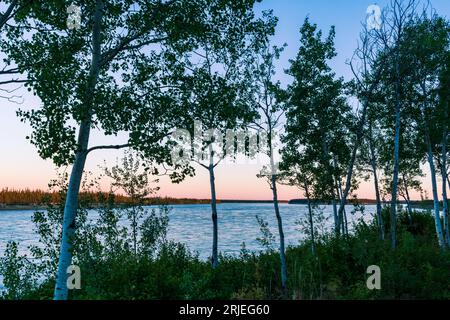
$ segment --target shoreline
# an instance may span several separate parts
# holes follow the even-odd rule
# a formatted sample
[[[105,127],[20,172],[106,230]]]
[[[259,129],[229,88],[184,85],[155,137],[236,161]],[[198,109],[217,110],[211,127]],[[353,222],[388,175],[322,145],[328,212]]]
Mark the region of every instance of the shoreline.
[[[28,211],[32,210],[36,211],[41,210],[47,210],[49,206],[34,204],[0,204],[0,211]],[[178,201],[169,201],[166,203],[158,201],[154,203],[145,204],[144,206],[155,206],[163,204],[171,206],[190,205],[209,205],[211,200],[203,199],[181,199]],[[242,204],[270,204],[274,202],[271,200],[217,200],[217,204],[227,204],[231,203]],[[419,201],[415,201],[410,205],[414,209],[431,209],[434,207],[427,202],[422,203]],[[292,200],[280,200],[279,204],[300,205],[306,205],[307,201],[303,199],[294,199]],[[375,200],[363,199],[359,203],[363,205],[374,205],[376,204]],[[320,205],[326,205],[326,203],[319,202]],[[405,205],[406,203],[399,202],[400,205]],[[123,204],[118,204],[117,207],[121,206]],[[347,205],[351,205],[350,201]],[[94,204],[93,209],[96,208]],[[441,203],[440,207],[442,207]]]
[[[7,204],[0,204],[0,211],[28,211],[35,210],[33,211],[43,210],[47,210],[49,206],[34,204],[13,204],[15,205]],[[152,206],[157,206],[162,204],[170,206],[191,205],[209,205],[211,200],[196,200],[198,199],[187,200],[183,199],[182,201],[178,201],[163,203],[165,202],[159,202],[144,204],[143,207]],[[217,200],[217,204],[237,203],[246,204],[266,204],[273,203],[273,201],[267,200]],[[278,203],[288,204],[290,202],[287,200],[282,200]],[[124,204],[118,204],[117,207],[119,207]],[[92,207],[95,208],[95,205]]]

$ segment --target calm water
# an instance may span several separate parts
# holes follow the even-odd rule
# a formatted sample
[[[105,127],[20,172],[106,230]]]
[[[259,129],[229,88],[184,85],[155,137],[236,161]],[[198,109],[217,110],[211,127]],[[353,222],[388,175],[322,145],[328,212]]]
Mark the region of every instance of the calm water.
[[[272,233],[277,237],[277,225],[273,207],[273,204],[219,204],[218,208],[219,220],[219,251],[228,254],[239,254],[244,241],[248,250],[258,251],[263,249],[255,239],[261,235],[255,216],[258,215],[268,222]],[[207,259],[211,251],[212,233],[211,210],[209,205],[181,205],[172,207],[169,216],[170,220],[168,234],[169,239],[184,243],[193,251],[197,251],[201,258]],[[0,211],[0,257],[3,257],[4,251],[8,241],[14,241],[19,243],[19,252],[23,254],[28,253],[28,245],[38,245],[37,236],[34,231],[34,226],[31,220],[33,213],[32,209],[24,211]],[[297,245],[305,236],[299,229],[295,222],[307,215],[307,207],[303,205],[295,205],[281,204],[280,208],[283,219],[285,236],[287,245]],[[325,216],[329,216],[328,229],[332,223],[332,206],[322,207]],[[366,206],[364,218],[371,219],[371,213],[375,212],[375,206]],[[89,219],[94,220],[98,217],[97,211],[89,211]],[[362,216],[359,214],[353,216],[349,214],[349,221],[354,220]],[[0,277],[0,291],[4,289],[1,275]],[[352,206],[347,208],[348,213],[352,212]]]
[[[263,249],[255,239],[261,235],[255,216],[258,215],[268,222],[272,233],[277,237],[277,226],[274,211],[272,204],[219,204],[218,208],[219,220],[219,251],[228,254],[238,254],[244,241],[247,249],[257,251]],[[168,234],[169,239],[187,244],[190,249],[199,253],[200,257],[205,259],[210,255],[212,238],[211,210],[209,205],[181,205],[172,207],[169,216],[170,220]],[[31,218],[34,211],[29,210],[25,211],[0,211],[0,256],[2,258],[7,241],[14,241],[19,242],[19,251],[26,254],[28,245],[37,244],[37,238]],[[295,205],[281,204],[280,208],[283,219],[284,228],[287,245],[296,245],[304,236],[295,222],[307,214],[307,207],[303,205]],[[332,206],[323,206],[325,215],[330,217],[329,222],[329,228],[332,222]],[[375,210],[375,206],[366,206],[364,216],[368,219]],[[97,214],[94,210],[89,213],[89,219],[96,220]],[[361,215],[357,215],[353,217],[349,214],[349,220],[353,220]],[[350,205],[347,209],[348,214],[352,209]]]

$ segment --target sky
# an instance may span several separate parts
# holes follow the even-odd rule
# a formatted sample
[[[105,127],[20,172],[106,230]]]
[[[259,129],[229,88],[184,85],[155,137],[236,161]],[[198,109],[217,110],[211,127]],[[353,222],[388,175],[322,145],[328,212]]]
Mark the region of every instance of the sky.
[[[279,60],[277,77],[284,84],[289,83],[290,78],[282,73],[289,67],[289,59],[295,58],[299,45],[299,29],[307,16],[315,24],[326,34],[333,24],[336,28],[336,38],[335,43],[338,56],[330,63],[336,74],[350,81],[352,74],[346,63],[355,49],[362,22],[366,19],[366,10],[372,3],[383,7],[388,0],[375,2],[367,0],[264,0],[256,8],[258,12],[271,9],[280,20],[272,43],[279,45],[286,43],[288,46]],[[22,95],[24,101],[19,105],[0,99],[0,188],[38,188],[46,190],[49,181],[56,177],[56,169],[50,160],[41,160],[35,148],[24,138],[31,133],[29,125],[21,122],[16,115],[17,108],[25,109],[38,108],[40,104],[39,99],[19,89],[16,93]],[[271,191],[264,179],[255,177],[261,168],[259,164],[232,164],[228,162],[216,168],[216,186],[218,199],[231,199],[266,200],[271,199]],[[178,198],[191,198],[206,199],[210,198],[209,179],[207,171],[198,167],[195,178],[189,178],[180,184],[172,184],[167,177],[160,178],[160,188],[159,195]],[[109,165],[114,165],[117,158],[122,156],[122,151],[98,151],[89,155],[86,170],[99,172],[98,165],[103,165],[104,161]],[[94,131],[90,146],[101,144],[118,144],[126,142],[126,135],[111,140]],[[286,200],[304,197],[295,187],[279,186],[280,199]],[[432,0],[431,3],[438,13],[444,16],[450,17],[450,0]],[[357,193],[360,198],[375,198],[371,181],[361,184]],[[424,178],[424,187],[430,191],[428,178]],[[419,199],[419,194],[414,194],[414,198]]]

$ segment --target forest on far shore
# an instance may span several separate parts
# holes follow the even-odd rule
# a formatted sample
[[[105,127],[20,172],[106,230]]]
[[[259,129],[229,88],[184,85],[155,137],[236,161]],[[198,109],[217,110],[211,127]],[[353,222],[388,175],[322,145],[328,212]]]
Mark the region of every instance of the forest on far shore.
[[[4,188],[0,190],[0,209],[10,209],[18,206],[22,208],[41,206],[49,202],[53,204],[59,204],[63,200],[58,192],[52,192],[35,189],[34,190],[26,189],[20,190]],[[183,204],[210,204],[210,199],[189,199],[165,197],[157,197],[153,196],[151,197],[147,197],[144,201],[146,205],[151,205],[168,204],[172,205]],[[96,192],[93,191],[85,193],[80,193],[80,198],[91,198],[94,206],[100,204],[99,195],[105,192],[99,191]],[[123,194],[115,194],[116,202],[119,205],[132,203],[131,197]]]
[[[49,201],[53,204],[59,204],[62,200],[60,193],[56,192],[45,191],[38,189],[14,189],[4,188],[0,190],[0,210],[5,210],[18,208],[23,209],[31,208],[32,209],[41,206]],[[167,205],[190,204],[209,204],[211,199],[180,198],[149,196],[144,199],[145,205],[158,205],[163,204]],[[217,199],[217,203],[272,203],[274,200],[249,200]],[[85,193],[80,193],[80,197],[93,199],[93,205],[100,205],[99,195],[104,193],[104,191],[92,191]],[[115,193],[115,202],[119,205],[132,203],[131,197],[121,193]],[[429,208],[433,206],[433,200],[411,200],[410,205],[423,208]],[[375,199],[356,199],[350,199],[349,203],[358,203],[366,205],[374,205],[377,203]],[[308,199],[293,199],[289,200],[279,200],[280,203],[299,204],[308,204]],[[329,201],[321,200],[315,200],[317,204],[327,204]],[[407,204],[407,201],[399,201],[399,204]],[[442,208],[442,201],[439,206]]]

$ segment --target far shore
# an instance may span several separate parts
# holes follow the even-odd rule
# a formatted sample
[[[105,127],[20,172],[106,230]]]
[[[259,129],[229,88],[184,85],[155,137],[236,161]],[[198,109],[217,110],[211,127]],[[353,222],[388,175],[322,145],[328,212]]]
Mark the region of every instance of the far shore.
[[[153,206],[163,204],[172,206],[185,205],[190,205],[209,204],[211,200],[205,199],[177,199],[174,201],[159,201],[152,203],[145,204],[145,206]],[[44,210],[48,209],[48,205],[32,204],[4,204],[0,203],[0,211],[12,211],[35,210]],[[234,203],[258,204],[267,203],[274,203],[270,200],[218,200],[217,204]],[[288,200],[280,200],[279,203],[288,203]],[[118,207],[123,204],[117,204]]]
[[[195,205],[199,204],[208,205],[211,201],[208,199],[165,199],[168,201],[156,201],[153,203],[146,204],[146,206],[151,206],[163,204],[172,206],[185,205]],[[11,211],[34,210],[44,210],[48,209],[48,206],[39,204],[6,204],[0,203],[0,211]],[[251,204],[268,204],[274,202],[271,200],[230,200],[224,199],[222,200],[217,200],[218,204],[234,203]],[[434,206],[428,201],[412,201],[411,205],[415,209],[430,209]],[[295,205],[303,205],[308,203],[305,199],[294,199],[292,200],[280,200],[279,203]],[[364,205],[375,205],[377,201],[369,199],[359,199],[358,202]],[[407,203],[399,202],[399,204],[405,205]],[[326,203],[318,202],[321,204],[326,205]],[[348,204],[352,204],[350,200]],[[117,205],[121,207],[121,204]]]

